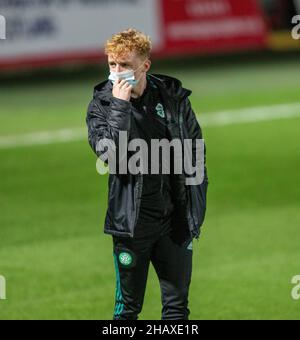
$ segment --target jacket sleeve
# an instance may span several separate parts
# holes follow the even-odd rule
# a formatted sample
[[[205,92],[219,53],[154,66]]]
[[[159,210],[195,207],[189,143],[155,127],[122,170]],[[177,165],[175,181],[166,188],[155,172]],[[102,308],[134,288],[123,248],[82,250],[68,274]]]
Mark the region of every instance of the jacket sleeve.
[[[208,177],[206,163],[206,146],[204,142],[204,178],[201,175],[202,183],[194,185],[189,186],[188,192],[189,190],[190,199],[192,203],[192,208],[196,225],[200,228],[204,221],[206,215],[207,197],[208,181]],[[203,139],[202,131],[195,114],[191,106],[190,99],[189,101],[188,97],[183,100],[181,108],[185,121],[186,134],[187,138],[194,140],[197,139]],[[196,158],[196,143],[193,143],[192,154],[193,162]]]
[[[185,97],[181,103],[180,110],[183,114],[185,126],[187,131],[187,134],[188,138],[193,140],[194,141],[197,139],[203,139],[203,135],[201,127],[198,122],[195,113],[192,108],[191,103],[188,97]],[[208,183],[208,179],[206,163],[206,146],[204,142],[204,182]],[[196,143],[193,143],[192,155],[194,161],[196,158]]]
[[[101,158],[105,151],[101,151],[97,146],[101,140],[106,139],[113,141],[116,147],[117,154],[118,156],[119,136],[119,131],[126,131],[128,138],[131,128],[131,110],[132,108],[131,103],[114,97],[108,110],[95,98],[89,103],[86,121],[88,129],[88,138],[90,146],[97,156]],[[119,156],[115,159],[118,160]]]

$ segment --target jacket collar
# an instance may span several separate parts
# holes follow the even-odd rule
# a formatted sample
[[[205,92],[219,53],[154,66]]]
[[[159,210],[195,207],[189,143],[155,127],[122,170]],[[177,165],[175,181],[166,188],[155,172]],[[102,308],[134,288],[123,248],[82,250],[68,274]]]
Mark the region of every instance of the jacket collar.
[[[183,99],[191,95],[192,91],[189,90],[182,87],[182,83],[177,79],[172,77],[167,76],[158,74],[152,74],[154,75],[149,75],[149,79],[163,90],[165,90],[168,94],[170,96],[179,100]]]

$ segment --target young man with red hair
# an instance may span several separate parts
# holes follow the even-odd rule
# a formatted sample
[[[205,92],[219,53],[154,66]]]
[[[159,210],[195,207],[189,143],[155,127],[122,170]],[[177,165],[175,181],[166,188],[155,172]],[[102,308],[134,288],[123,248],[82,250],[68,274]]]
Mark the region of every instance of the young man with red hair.
[[[124,174],[118,173],[109,175],[109,191],[108,206],[104,229],[105,233],[113,235],[113,251],[116,271],[117,285],[114,320],[136,320],[142,309],[149,266],[152,263],[159,278],[162,296],[162,319],[167,320],[189,319],[188,296],[192,270],[192,240],[200,236],[200,228],[204,220],[206,208],[207,174],[205,166],[204,179],[201,184],[186,186],[186,174],[169,173]],[[149,74],[150,66],[151,42],[149,37],[134,29],[129,29],[113,36],[106,44],[106,50],[110,72],[109,80],[103,82],[95,87],[94,95],[88,109],[87,122],[90,146],[100,158],[104,152],[96,147],[100,141],[106,139],[112,140],[118,146],[120,131],[127,132],[129,141],[135,138],[143,139],[150,148],[151,140],[172,140],[177,138],[183,143],[184,139],[202,139],[202,133],[189,99],[191,91],[183,88],[180,81],[169,76]],[[194,159],[197,150],[193,147],[192,153]],[[158,168],[162,169],[162,159]]]

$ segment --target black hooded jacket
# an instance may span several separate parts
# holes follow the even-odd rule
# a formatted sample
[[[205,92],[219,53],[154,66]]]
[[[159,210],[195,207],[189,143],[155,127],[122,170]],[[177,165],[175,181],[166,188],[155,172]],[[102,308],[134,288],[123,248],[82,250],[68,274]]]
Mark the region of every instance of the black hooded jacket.
[[[140,137],[132,116],[133,107],[131,102],[112,97],[112,83],[108,80],[95,87],[93,99],[89,104],[86,121],[88,129],[89,144],[98,157],[102,157],[102,152],[98,150],[97,145],[100,140],[107,139],[112,140],[118,149],[119,143],[119,131],[127,131],[128,141]],[[140,210],[143,187],[143,174],[118,174],[109,174],[109,183],[108,206],[104,229],[105,233],[121,237],[133,237],[138,219]],[[207,171],[205,165],[205,173],[203,182],[198,185],[186,185],[186,174],[170,174],[170,181],[172,192],[172,199],[175,207],[173,212],[171,226],[175,236],[181,244],[189,237],[199,238],[201,227],[204,221],[206,210],[206,198],[208,183]],[[192,92],[184,88],[179,80],[165,75],[148,75],[147,79],[159,90],[165,109],[168,135],[170,139],[180,139],[183,146],[184,139],[202,139],[202,132],[188,97]],[[196,148],[193,143],[193,159],[195,159]]]

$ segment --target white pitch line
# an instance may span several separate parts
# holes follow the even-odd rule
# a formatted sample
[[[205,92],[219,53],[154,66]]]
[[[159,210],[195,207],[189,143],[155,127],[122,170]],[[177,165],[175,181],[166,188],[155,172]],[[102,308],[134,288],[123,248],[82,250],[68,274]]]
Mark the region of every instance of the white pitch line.
[[[15,135],[10,136],[0,137],[0,149],[4,149],[18,147],[22,147],[38,145],[45,145],[57,143],[61,143],[77,141],[84,140],[82,139],[87,138],[87,133],[86,129],[80,128],[68,128],[70,129],[65,129],[49,131],[44,131],[25,134]]]
[[[287,104],[270,106],[266,106],[249,108],[227,111],[218,112],[210,114],[206,114],[200,115],[199,119],[202,126],[222,126],[236,124],[253,123],[262,121],[266,121],[280,119],[286,119],[300,116],[300,103],[295,103],[293,104]]]
[[[237,124],[242,124],[273,120],[300,117],[300,103],[295,103],[291,104],[287,104],[270,106],[265,106],[241,109],[211,113],[199,114],[198,117],[202,127],[210,126],[223,126]],[[70,129],[65,129],[50,131],[46,131],[0,137],[0,149],[4,149],[20,147],[25,147],[39,145],[44,145],[77,141],[87,139],[87,128],[68,128]]]

